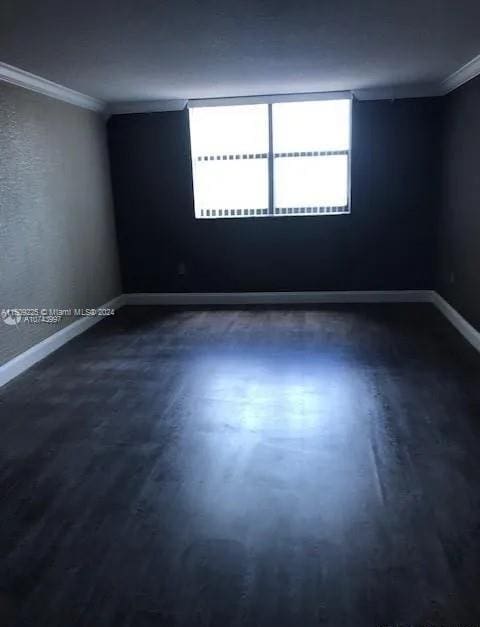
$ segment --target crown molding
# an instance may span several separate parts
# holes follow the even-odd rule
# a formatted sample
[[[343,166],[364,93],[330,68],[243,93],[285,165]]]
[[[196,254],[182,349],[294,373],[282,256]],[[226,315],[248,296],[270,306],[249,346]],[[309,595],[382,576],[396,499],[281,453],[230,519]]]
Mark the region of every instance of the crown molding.
[[[184,110],[188,102],[186,99],[168,99],[164,100],[112,102],[108,104],[106,111],[107,115],[160,112],[177,111]]]
[[[246,104],[289,101],[353,97],[358,100],[392,100],[400,98],[415,98],[441,95],[438,85],[430,84],[426,85],[413,85],[409,86],[361,89],[348,91],[334,92],[284,94],[268,96],[263,95],[257,96],[199,99],[180,99],[145,101],[132,101],[109,103],[106,110],[107,116],[114,115],[140,113],[168,112],[182,110],[186,107],[215,106],[224,106],[230,104]]]
[[[420,83],[386,87],[375,87],[360,89],[354,89],[349,92],[356,100],[391,100],[411,98],[438,97],[449,93],[480,74],[480,54],[444,79],[438,82]],[[204,100],[199,99],[189,100],[164,100],[119,102],[110,104],[107,109],[107,113],[111,115],[126,113],[162,112],[182,110],[187,106],[200,106],[207,101],[210,105],[215,102],[227,104],[227,101],[240,100],[239,98],[233,99],[220,98]],[[251,96],[243,100],[253,101],[266,98],[265,96]],[[293,94],[298,97],[303,94]]]
[[[441,95],[446,95],[472,79],[480,75],[480,54],[451,74],[440,83]]]
[[[257,96],[199,99],[186,100],[180,99],[145,101],[134,101],[110,103],[107,107],[106,114],[111,115],[138,113],[166,112],[183,110],[186,106],[191,107],[239,104],[273,102],[280,102],[292,100],[304,100],[353,97],[357,100],[392,100],[410,98],[432,97],[442,95],[439,84],[429,83],[427,84],[417,84],[393,87],[387,87],[356,89],[349,91],[333,92],[285,94],[266,96]]]
[[[0,61],[0,81],[4,81],[77,106],[110,115],[176,111],[183,110],[190,102],[186,99],[176,99],[106,102],[86,95]],[[376,88],[354,89],[348,92],[357,100],[394,100],[399,99],[443,96],[449,93],[474,78],[480,75],[480,54],[438,83],[428,83]],[[190,101],[193,106],[203,101],[197,99]],[[257,97],[253,96],[249,100],[253,100]],[[293,94],[298,97],[303,94]]]
[[[423,83],[419,84],[413,84],[388,87],[369,88],[363,89],[353,89],[352,93],[356,100],[392,100],[410,98],[433,97],[442,95],[438,84],[434,83]]]
[[[68,88],[31,73],[2,62],[0,62],[0,80],[12,84],[25,88],[30,90],[80,107],[99,112],[104,110],[106,105],[103,101],[94,98]]]

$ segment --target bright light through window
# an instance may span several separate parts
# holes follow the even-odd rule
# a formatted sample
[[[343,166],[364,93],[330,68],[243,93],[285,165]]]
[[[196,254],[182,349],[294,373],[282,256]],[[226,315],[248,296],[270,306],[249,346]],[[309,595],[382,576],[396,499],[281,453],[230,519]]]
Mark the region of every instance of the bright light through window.
[[[267,215],[269,206],[268,165],[269,142],[268,105],[247,105],[239,106],[196,108],[190,109],[190,126],[195,204],[195,214],[197,218]]]
[[[217,106],[189,109],[195,206],[196,218],[254,217],[299,215],[318,215],[350,213],[349,189],[350,169],[351,101],[346,99],[249,105]]]
[[[348,150],[350,146],[350,100],[325,100],[321,101],[291,102],[272,104],[273,122],[273,143],[275,152],[324,151]]]

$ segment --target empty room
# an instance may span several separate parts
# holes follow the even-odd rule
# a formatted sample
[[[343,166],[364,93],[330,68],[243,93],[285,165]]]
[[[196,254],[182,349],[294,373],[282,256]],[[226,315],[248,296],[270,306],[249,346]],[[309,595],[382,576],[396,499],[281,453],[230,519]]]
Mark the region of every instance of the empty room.
[[[128,0],[0,1],[0,627],[476,627],[480,622],[480,6],[476,0],[306,1]]]

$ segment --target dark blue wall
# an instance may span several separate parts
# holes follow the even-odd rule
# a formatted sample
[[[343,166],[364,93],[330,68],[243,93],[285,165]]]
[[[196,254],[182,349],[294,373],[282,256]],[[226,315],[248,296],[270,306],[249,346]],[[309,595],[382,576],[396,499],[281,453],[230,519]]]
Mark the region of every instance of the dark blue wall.
[[[178,112],[113,116],[108,125],[114,193],[125,292],[196,291],[346,290],[434,288],[435,228],[438,206],[438,166],[441,99],[425,99],[355,102],[353,109],[352,170],[352,215],[308,217],[196,220],[194,216],[187,111]],[[178,274],[179,263],[186,264],[187,275]]]
[[[442,136],[443,140],[441,180],[442,181],[439,228],[438,273],[437,287],[442,296],[478,329],[480,329],[480,76],[459,88],[443,99],[444,109],[443,129]]]

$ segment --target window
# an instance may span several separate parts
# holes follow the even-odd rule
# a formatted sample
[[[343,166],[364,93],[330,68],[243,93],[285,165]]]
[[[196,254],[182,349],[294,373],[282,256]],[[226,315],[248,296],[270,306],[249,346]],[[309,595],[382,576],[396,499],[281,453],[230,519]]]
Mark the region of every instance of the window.
[[[268,105],[243,105],[237,106],[194,108],[190,109],[190,126],[195,205],[196,218],[241,217],[253,215],[267,215],[269,207],[268,168],[269,139]]]
[[[189,109],[195,208],[195,217],[200,218],[261,217],[296,215],[325,215],[349,213],[351,99],[324,100],[220,106],[194,107]]]

